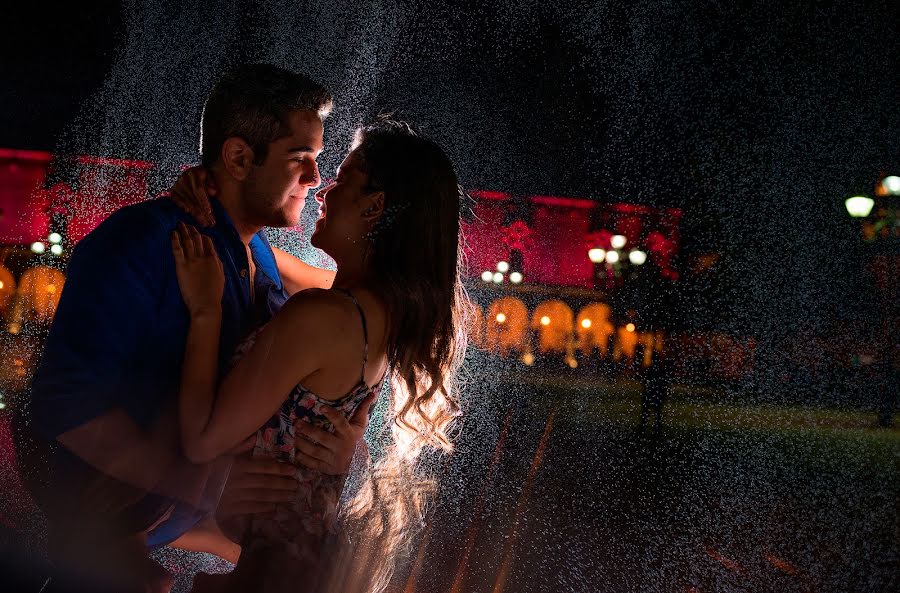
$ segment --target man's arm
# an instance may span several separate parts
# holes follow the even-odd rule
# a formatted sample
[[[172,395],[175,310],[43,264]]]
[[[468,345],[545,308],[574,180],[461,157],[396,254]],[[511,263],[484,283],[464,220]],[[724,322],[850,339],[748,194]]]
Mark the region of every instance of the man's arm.
[[[317,268],[305,263],[300,259],[282,250],[272,247],[277,267],[286,291],[291,295],[309,288],[315,288],[330,289],[333,283],[335,275],[334,271]]]
[[[222,534],[236,544],[240,542],[248,515],[272,513],[279,502],[288,502],[294,499],[298,486],[292,465],[265,458],[253,458],[248,454],[236,456],[214,517]],[[362,438],[367,428],[370,409],[375,400],[371,397],[368,403],[364,401],[349,422],[338,413],[334,419],[340,424],[341,429],[334,440],[322,438],[325,444],[320,444],[297,432],[297,463],[317,469],[331,475],[348,474],[353,461],[362,458],[368,459],[368,451]],[[225,557],[210,549],[204,549],[209,552]],[[322,436],[316,432],[312,436]]]
[[[153,425],[139,427],[133,416],[135,391],[141,387],[127,380],[127,373],[133,368],[138,351],[156,321],[158,293],[162,287],[165,261],[160,261],[160,254],[169,254],[167,235],[159,218],[132,207],[117,211],[77,246],[69,265],[66,282],[40,365],[31,387],[35,428],[48,437],[54,437],[83,460],[108,475],[144,489],[152,486],[171,459],[176,434],[162,413]]]

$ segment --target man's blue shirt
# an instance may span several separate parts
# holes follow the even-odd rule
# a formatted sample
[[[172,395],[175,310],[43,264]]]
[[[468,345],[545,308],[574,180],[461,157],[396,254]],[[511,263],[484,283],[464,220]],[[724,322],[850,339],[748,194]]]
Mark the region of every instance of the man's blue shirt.
[[[177,397],[189,319],[176,278],[170,235],[179,222],[196,223],[168,199],[154,199],[115,212],[77,245],[69,264],[65,285],[32,387],[32,427],[49,440],[115,408],[123,408],[140,427],[147,428],[165,406]],[[226,279],[223,301],[223,316],[219,355],[220,376],[224,373],[238,344],[252,331],[269,320],[287,299],[270,245],[261,231],[251,240],[250,247],[257,270],[255,286],[251,283],[246,249],[225,210],[216,200],[211,200],[217,224],[200,232],[211,237],[222,262]],[[170,518],[150,534],[149,543],[152,548],[176,539],[201,518],[196,511],[177,507]]]

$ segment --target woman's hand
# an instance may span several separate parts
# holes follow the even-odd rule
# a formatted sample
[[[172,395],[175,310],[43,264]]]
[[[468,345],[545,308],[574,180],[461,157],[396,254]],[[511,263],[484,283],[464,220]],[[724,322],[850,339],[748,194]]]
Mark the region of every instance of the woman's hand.
[[[180,223],[177,229],[172,232],[172,247],[175,260],[177,280],[185,303],[192,317],[212,313],[221,315],[221,306],[225,281],[223,267],[210,237],[200,234],[195,227]]]
[[[215,222],[208,196],[216,195],[216,188],[212,178],[204,167],[196,166],[183,171],[170,191],[169,196],[177,206],[197,220],[201,226],[212,226]]]

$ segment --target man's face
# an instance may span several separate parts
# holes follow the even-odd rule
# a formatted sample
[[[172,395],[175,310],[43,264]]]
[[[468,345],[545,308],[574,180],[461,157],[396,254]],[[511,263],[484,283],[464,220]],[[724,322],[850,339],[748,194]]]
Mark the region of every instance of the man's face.
[[[254,166],[244,185],[244,205],[253,222],[261,226],[278,227],[288,227],[298,225],[308,191],[319,186],[320,178],[316,160],[323,148],[323,122],[314,111],[299,110],[291,113],[288,119],[290,134],[270,143],[266,160],[260,166]]]

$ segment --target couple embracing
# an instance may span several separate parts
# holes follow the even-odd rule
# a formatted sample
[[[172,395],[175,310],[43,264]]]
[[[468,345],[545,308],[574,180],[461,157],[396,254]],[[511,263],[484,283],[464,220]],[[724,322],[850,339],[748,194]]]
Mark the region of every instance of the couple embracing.
[[[308,193],[321,185],[316,159],[323,147],[323,123],[333,103],[329,91],[306,77],[271,65],[241,66],[218,81],[204,105],[201,140],[202,167],[185,171],[168,198],[148,201],[116,212],[78,245],[69,264],[68,278],[33,386],[28,428],[18,444],[23,475],[48,521],[48,550],[54,569],[44,591],[167,591],[173,579],[148,557],[148,551],[164,545],[212,552],[238,563],[230,575],[194,579],[196,591],[332,591],[380,589],[387,584],[394,557],[431,484],[417,473],[417,458],[428,449],[450,451],[447,431],[459,408],[453,384],[464,346],[465,297],[458,274],[460,190],[451,162],[436,144],[414,133],[405,123],[383,120],[360,129],[333,182],[315,192],[321,213],[310,241],[336,261],[337,273],[316,269],[268,244],[264,228],[296,226]],[[372,404],[384,398],[392,437],[373,462],[360,442]],[[342,493],[351,458],[367,467],[353,493]]]

